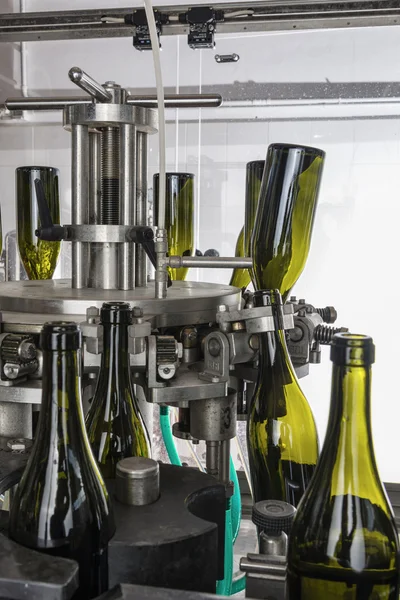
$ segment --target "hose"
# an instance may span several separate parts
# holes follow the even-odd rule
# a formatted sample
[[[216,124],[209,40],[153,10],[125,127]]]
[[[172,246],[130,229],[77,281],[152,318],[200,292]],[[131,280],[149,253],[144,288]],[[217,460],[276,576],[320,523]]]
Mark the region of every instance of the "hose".
[[[233,492],[232,501],[231,515],[232,521],[232,543],[234,544],[237,538],[239,532],[241,519],[241,497],[239,483],[236,470],[234,464],[233,460],[231,455],[230,460],[230,478],[233,483],[234,488]]]
[[[172,433],[170,422],[170,406],[160,406],[160,427],[163,439],[167,452],[170,461],[172,465],[182,466],[180,458],[176,448]]]
[[[160,55],[159,42],[157,34],[152,4],[151,0],[144,0],[145,9],[149,30],[151,42],[154,67],[156,83],[157,93],[158,115],[159,119],[158,129],[159,133],[159,187],[158,210],[158,221],[156,224],[158,229],[165,229],[165,199],[166,177],[166,142],[165,119],[164,92],[162,80],[162,76]]]
[[[243,572],[243,574],[232,582],[231,595],[233,595],[238,593],[244,590],[246,586],[246,576]]]

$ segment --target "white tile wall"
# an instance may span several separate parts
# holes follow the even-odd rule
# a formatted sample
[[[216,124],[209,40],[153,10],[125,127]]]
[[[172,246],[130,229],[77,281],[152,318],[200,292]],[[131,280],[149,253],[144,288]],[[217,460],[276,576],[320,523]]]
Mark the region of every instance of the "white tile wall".
[[[393,376],[399,370],[395,324],[395,303],[397,288],[399,223],[400,118],[384,119],[361,118],[365,113],[365,107],[352,108],[351,118],[341,120],[345,108],[339,105],[331,107],[286,108],[275,112],[254,107],[208,111],[174,111],[167,127],[167,169],[194,172],[197,179],[197,248],[216,248],[224,255],[233,255],[236,239],[244,218],[245,166],[248,161],[264,158],[269,143],[278,141],[311,144],[326,149],[327,158],[309,261],[294,291],[317,306],[334,305],[339,313],[338,323],[373,336],[377,346],[377,360],[374,368],[373,423],[376,451],[381,475],[385,480],[400,482],[398,424],[400,417],[400,405]],[[400,67],[398,61],[399,28],[371,30],[331,31],[305,33],[223,37],[218,42],[217,51],[236,52],[242,57],[235,65],[216,65],[212,52],[194,52],[188,48],[184,39],[163,38],[163,60],[165,84],[174,89],[191,85],[193,89],[221,84],[232,85],[231,90],[239,90],[251,82],[324,82],[328,82],[398,81]],[[152,87],[154,81],[150,54],[133,52],[130,39],[27,44],[29,89],[53,94],[74,90],[67,77],[67,70],[74,64],[80,65],[101,81],[110,78],[137,89]],[[69,221],[70,195],[70,139],[59,124],[48,125],[0,126],[0,199],[5,230],[14,227],[14,169],[20,165],[38,162],[58,166],[61,171],[63,222]],[[329,352],[325,349],[322,364],[311,367],[311,375],[301,381],[315,413],[321,440],[324,436],[329,406],[330,371]],[[0,97],[7,92],[2,82],[7,78],[7,90],[18,82],[16,65],[19,59],[14,50],[0,53]],[[231,274],[225,271],[202,271],[190,274],[204,281],[227,282]],[[158,169],[157,135],[150,139],[149,180]],[[54,0],[27,0],[27,10],[54,10]],[[69,2],[69,9],[95,6],[93,0]],[[96,6],[110,6],[109,0],[100,0]],[[384,105],[376,105],[377,114]]]

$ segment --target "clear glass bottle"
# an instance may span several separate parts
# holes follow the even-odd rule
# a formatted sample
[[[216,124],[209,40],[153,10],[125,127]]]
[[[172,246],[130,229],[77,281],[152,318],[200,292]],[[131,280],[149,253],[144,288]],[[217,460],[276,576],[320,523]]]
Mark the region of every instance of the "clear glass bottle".
[[[41,225],[34,181],[38,179],[42,181],[52,220],[56,224],[60,224],[59,179],[59,170],[52,167],[24,166],[16,169],[16,206],[17,236],[19,253],[29,280],[43,280],[52,278],[57,265],[62,242],[49,242],[36,237],[35,232]]]
[[[310,481],[316,466],[318,455],[318,437],[312,411],[300,387],[288,353],[283,325],[283,313],[282,300],[278,290],[262,290],[254,293],[254,306],[271,306],[275,328],[274,332],[259,333],[259,358],[258,377],[254,393],[248,412],[248,452],[254,502],[271,499],[282,500],[297,507]]]
[[[287,599],[292,600],[359,600],[399,600],[399,546],[398,535],[391,507],[379,477],[374,454],[370,412],[371,380],[371,366],[374,361],[374,346],[371,337],[344,333],[334,335],[330,356],[333,362],[331,404],[326,436],[316,471],[295,517],[289,541],[288,558]]]
[[[194,253],[194,175],[189,173],[166,173],[166,212],[165,227],[167,231],[168,245],[168,254],[171,256],[175,255],[182,256],[192,256]],[[158,221],[158,205],[159,183],[159,174],[155,174],[153,179],[154,193],[155,225]],[[189,269],[187,268],[173,269],[168,267],[168,272],[172,280],[185,280]]]
[[[310,147],[285,144],[271,144],[268,149],[253,233],[251,239],[251,255],[253,259],[252,281],[255,289],[278,289],[282,296],[284,303],[303,270],[308,256],[324,161],[325,154],[322,150]]]
[[[132,322],[132,312],[129,304],[121,302],[103,303],[100,317],[103,328],[103,349],[99,374],[95,391],[86,419],[86,425],[91,446],[104,478],[116,478],[116,463],[123,458],[134,456],[150,457],[150,446],[147,432],[135,398],[131,376],[130,357],[128,351],[128,327]]]
[[[115,529],[107,491],[89,445],[83,418],[81,400],[80,362],[81,332],[75,324],[65,323],[49,323],[44,325],[41,335],[41,347],[43,351],[43,382],[41,410],[33,448],[11,506],[9,525],[9,537],[23,545],[47,554],[77,560],[79,567],[79,588],[73,600],[85,600],[96,597],[108,589],[108,542]]]

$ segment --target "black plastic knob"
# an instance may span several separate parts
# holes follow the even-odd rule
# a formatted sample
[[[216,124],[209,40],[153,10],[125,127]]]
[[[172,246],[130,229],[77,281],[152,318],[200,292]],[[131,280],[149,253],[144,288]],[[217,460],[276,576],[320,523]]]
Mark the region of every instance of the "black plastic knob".
[[[253,523],[263,531],[267,533],[280,534],[282,531],[289,535],[291,529],[292,523],[297,509],[290,504],[283,501],[275,500],[263,500],[253,505],[252,516]]]

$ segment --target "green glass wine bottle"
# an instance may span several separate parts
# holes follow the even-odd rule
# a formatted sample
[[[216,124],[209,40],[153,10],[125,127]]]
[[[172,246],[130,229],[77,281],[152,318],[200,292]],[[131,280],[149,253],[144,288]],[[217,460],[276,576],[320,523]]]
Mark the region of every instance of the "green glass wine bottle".
[[[84,600],[96,597],[108,589],[108,542],[115,530],[108,494],[90,448],[84,424],[81,401],[80,362],[81,332],[75,324],[65,323],[49,323],[44,325],[41,334],[41,347],[43,351],[43,378],[42,401],[36,435],[31,454],[12,503],[9,522],[9,536],[18,543],[44,553],[76,560],[79,566],[79,588],[72,600]]]
[[[244,245],[245,251],[245,256],[251,256],[251,238],[255,223],[263,175],[265,164],[265,160],[247,162],[246,169],[246,184],[245,207]]]
[[[128,327],[132,322],[132,312],[129,304],[121,302],[103,304],[100,317],[103,328],[103,349],[100,370],[94,395],[86,419],[86,423],[89,440],[103,476],[107,479],[116,478],[116,463],[124,458],[134,456],[150,457],[150,447],[147,432],[135,398],[131,377],[130,358],[128,351]]]
[[[190,256],[194,254],[194,175],[189,173],[166,173],[166,204],[165,227],[167,231],[168,245],[168,252],[169,256],[177,255],[182,256]],[[155,174],[153,180],[154,201],[155,215],[155,225],[158,221],[158,205],[159,183],[159,174]],[[173,269],[168,267],[168,272],[172,280],[185,280],[189,269],[185,268]]]
[[[371,366],[374,361],[374,346],[371,337],[344,333],[334,335],[330,356],[333,362],[331,404],[326,436],[317,469],[295,517],[289,539],[288,556],[287,599],[292,600],[359,600],[399,600],[399,541],[392,511],[379,477],[374,454],[370,413]]]
[[[285,144],[271,144],[268,149],[255,223],[251,240],[251,255],[253,259],[252,281],[255,289],[279,289],[284,302],[303,270],[309,252],[325,154],[322,150],[310,147]]]
[[[252,280],[251,279],[248,269],[239,269],[234,269],[230,280],[229,285],[239,288],[241,288],[244,292]],[[235,257],[245,257],[244,238],[244,225],[241,230],[237,239],[235,251]]]
[[[57,265],[61,247],[61,241],[51,242],[37,238],[35,232],[41,226],[34,182],[36,178],[42,181],[52,220],[56,224],[60,224],[59,181],[59,170],[52,167],[27,166],[16,168],[16,200],[17,234],[19,253],[29,280],[43,280],[52,278]]]
[[[262,290],[254,293],[254,303],[256,307],[269,306],[275,325],[275,331],[259,334],[259,363],[258,378],[248,413],[248,452],[254,502],[270,499],[283,500],[297,507],[314,472],[318,456],[318,440],[316,428],[311,409],[300,387],[288,353],[283,325],[283,313],[282,300],[278,290]]]

